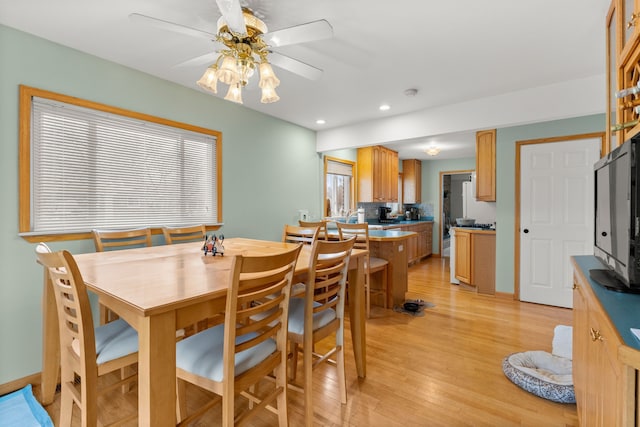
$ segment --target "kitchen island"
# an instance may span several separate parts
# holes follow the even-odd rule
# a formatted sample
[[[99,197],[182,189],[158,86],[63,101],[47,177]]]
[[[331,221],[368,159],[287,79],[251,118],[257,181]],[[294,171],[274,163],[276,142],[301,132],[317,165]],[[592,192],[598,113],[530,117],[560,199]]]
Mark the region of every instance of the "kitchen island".
[[[398,226],[402,224],[383,224],[386,229],[382,229],[382,224],[369,224],[370,255],[376,257],[384,259],[388,261],[387,275],[387,307],[392,307],[403,304],[408,287],[408,264],[409,259],[408,242],[412,239],[416,239],[418,233],[410,231],[402,231]],[[338,238],[338,231],[336,226],[329,223],[327,229],[327,233],[330,238]],[[379,274],[375,274],[371,276],[371,284],[373,288],[381,288]],[[384,301],[372,299],[372,302],[382,306]]]
[[[369,231],[370,247],[370,255],[376,257],[384,259],[388,261],[387,275],[387,284],[388,288],[387,301],[387,306],[392,307],[403,304],[408,287],[408,240],[416,237],[417,233],[408,231],[396,230],[392,229],[388,230],[377,230],[373,229]],[[371,280],[372,288],[379,287],[379,279],[372,275]]]

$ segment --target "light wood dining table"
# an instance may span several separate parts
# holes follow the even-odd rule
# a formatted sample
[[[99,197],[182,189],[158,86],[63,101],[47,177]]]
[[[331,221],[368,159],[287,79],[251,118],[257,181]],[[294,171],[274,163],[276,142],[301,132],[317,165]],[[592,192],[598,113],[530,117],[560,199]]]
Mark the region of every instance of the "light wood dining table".
[[[98,295],[100,302],[130,323],[138,331],[139,347],[138,378],[139,426],[164,426],[175,425],[176,391],[176,365],[175,357],[176,331],[224,311],[226,294],[230,283],[231,262],[233,254],[269,254],[292,248],[294,244],[241,238],[224,239],[225,252],[223,256],[204,255],[199,242],[74,255],[87,287]],[[349,322],[358,377],[365,378],[366,372],[364,281],[364,259],[367,251],[353,249],[349,273]],[[49,280],[46,274],[44,284],[42,403],[47,405],[53,401],[59,368],[59,347],[55,301],[51,293]],[[311,246],[305,245],[301,251],[296,266],[294,282],[303,278],[308,270]]]

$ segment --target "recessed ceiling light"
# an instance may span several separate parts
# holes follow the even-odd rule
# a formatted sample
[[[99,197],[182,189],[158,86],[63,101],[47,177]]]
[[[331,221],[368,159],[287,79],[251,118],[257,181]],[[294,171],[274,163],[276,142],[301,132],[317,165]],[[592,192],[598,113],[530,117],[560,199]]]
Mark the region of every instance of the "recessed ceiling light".
[[[316,119],[316,124],[321,125],[325,124],[327,122],[323,119],[318,119],[317,121]]]
[[[379,109],[382,111],[386,111],[390,109],[390,105],[386,104],[381,104],[383,105],[380,105]]]

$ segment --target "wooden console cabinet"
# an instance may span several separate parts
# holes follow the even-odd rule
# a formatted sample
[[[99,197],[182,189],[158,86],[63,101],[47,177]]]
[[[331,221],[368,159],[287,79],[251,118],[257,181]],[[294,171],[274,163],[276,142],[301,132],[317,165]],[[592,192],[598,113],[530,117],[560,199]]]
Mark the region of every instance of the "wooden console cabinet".
[[[607,290],[591,280],[589,276],[589,268],[603,268],[594,256],[571,257],[574,268],[573,376],[580,426],[638,426],[640,422],[638,416],[640,393],[638,378],[638,370],[640,366],[640,344],[630,333],[628,325],[640,326],[640,295],[623,294]]]

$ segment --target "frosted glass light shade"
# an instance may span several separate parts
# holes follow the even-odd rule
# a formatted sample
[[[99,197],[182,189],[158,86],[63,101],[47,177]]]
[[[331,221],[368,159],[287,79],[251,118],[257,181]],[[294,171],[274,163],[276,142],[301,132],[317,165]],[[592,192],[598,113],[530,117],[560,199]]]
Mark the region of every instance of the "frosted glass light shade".
[[[241,87],[239,83],[230,86],[227,94],[224,99],[227,100],[241,104],[243,104],[242,97],[242,91]]]
[[[280,82],[276,76],[271,66],[268,62],[261,62],[259,66],[260,77],[259,86],[260,88],[264,88],[268,87],[273,89],[279,86]]]
[[[280,98],[273,87],[265,87],[263,88],[262,89],[262,93],[261,102],[264,103],[268,103],[277,102]]]
[[[226,84],[232,85],[238,82],[239,78],[235,58],[231,56],[225,56],[222,63],[220,68],[217,72],[217,79]]]
[[[213,65],[208,67],[202,77],[196,82],[198,86],[204,89],[213,93],[217,93],[217,81],[218,79],[216,74],[217,70],[217,66]]]

